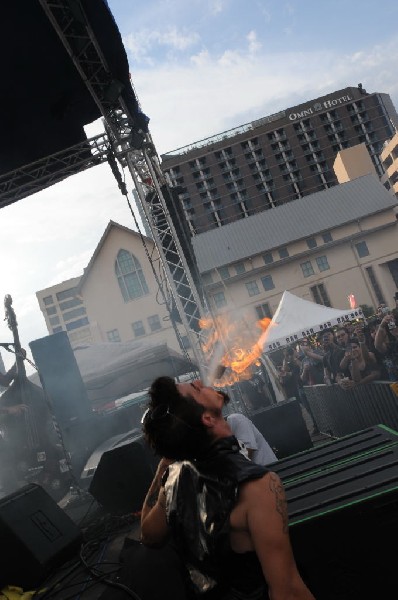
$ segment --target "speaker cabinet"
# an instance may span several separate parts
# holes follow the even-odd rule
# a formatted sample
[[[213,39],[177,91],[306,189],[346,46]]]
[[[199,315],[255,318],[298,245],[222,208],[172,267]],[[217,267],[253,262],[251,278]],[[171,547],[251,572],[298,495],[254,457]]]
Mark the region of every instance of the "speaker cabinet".
[[[250,418],[274,450],[278,459],[286,457],[313,447],[312,441],[302,414],[300,404],[296,399],[283,401],[266,409],[255,411],[250,415]]]
[[[290,526],[290,536],[297,563],[303,576],[317,600],[362,600],[369,598],[391,598],[396,596],[396,566],[398,562],[398,548],[396,542],[398,535],[398,489],[397,484],[398,462],[398,446],[394,432],[368,430],[345,438],[336,444],[330,444],[319,448],[319,461],[314,461],[316,451],[302,454],[315,454],[307,464],[301,464],[304,470],[284,479]]]
[[[140,510],[153,478],[155,470],[149,455],[149,449],[145,448],[144,444],[137,441],[119,446],[103,453],[101,457],[88,490],[100,504],[111,514],[122,515]]]
[[[15,585],[27,589],[31,589],[39,585],[50,572],[74,556],[80,546],[82,537],[80,529],[46,492],[41,486],[31,484],[0,500],[0,536],[2,547],[2,553],[0,575],[0,585]]]
[[[85,387],[72,349],[66,331],[58,333],[35,340],[29,343],[35,363],[38,368],[42,384],[52,403],[55,416],[61,427],[68,427],[76,421],[88,419],[92,412]]]

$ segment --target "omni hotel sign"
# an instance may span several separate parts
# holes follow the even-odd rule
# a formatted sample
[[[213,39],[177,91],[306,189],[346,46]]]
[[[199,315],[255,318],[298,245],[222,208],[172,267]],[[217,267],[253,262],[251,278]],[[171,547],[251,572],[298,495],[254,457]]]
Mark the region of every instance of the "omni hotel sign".
[[[299,112],[293,112],[288,115],[289,120],[293,121],[307,117],[316,113],[323,110],[332,108],[339,105],[352,101],[352,98],[347,95],[338,98],[327,100],[322,102],[318,102],[304,109]]]

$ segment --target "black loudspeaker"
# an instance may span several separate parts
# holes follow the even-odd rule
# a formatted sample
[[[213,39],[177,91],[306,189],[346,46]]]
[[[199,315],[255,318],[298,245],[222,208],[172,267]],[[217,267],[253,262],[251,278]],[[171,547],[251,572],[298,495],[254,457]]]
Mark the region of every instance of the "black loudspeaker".
[[[76,555],[81,543],[82,537],[80,529],[46,492],[41,486],[31,484],[0,500],[0,537],[2,546],[0,576],[0,585],[15,585],[27,590],[33,589],[42,582],[51,571]]]
[[[273,449],[278,459],[286,457],[313,447],[312,441],[302,414],[300,403],[297,400],[293,399],[280,402],[270,407],[250,413],[250,418]]]
[[[368,598],[396,598],[396,566],[398,562],[398,488],[397,484],[398,464],[398,445],[392,436],[389,443],[386,437],[377,445],[369,438],[364,449],[362,442],[357,446],[358,454],[351,455],[347,444],[345,449],[346,459],[336,455],[336,462],[326,460],[325,454],[317,468],[304,471],[284,480],[290,524],[290,536],[296,560],[301,573],[317,600],[364,600]],[[330,445],[329,449],[333,454],[336,449]]]
[[[341,464],[348,465],[353,461],[357,461],[360,456],[377,452],[389,446],[398,445],[398,432],[382,425],[378,425],[354,433],[347,436],[330,441],[314,447],[307,451],[280,460],[272,465],[272,470],[276,472],[286,484],[303,478],[307,478],[314,474],[319,477],[321,472],[330,469],[336,469]]]
[[[139,511],[142,505],[153,478],[155,470],[150,458],[148,449],[141,443],[137,441],[120,446],[103,453],[89,487],[89,491],[98,502],[111,514],[122,515]]]
[[[38,368],[42,384],[52,403],[55,416],[61,427],[67,427],[76,421],[88,419],[92,412],[86,390],[72,349],[66,331],[58,333],[35,340],[29,343],[34,360]]]

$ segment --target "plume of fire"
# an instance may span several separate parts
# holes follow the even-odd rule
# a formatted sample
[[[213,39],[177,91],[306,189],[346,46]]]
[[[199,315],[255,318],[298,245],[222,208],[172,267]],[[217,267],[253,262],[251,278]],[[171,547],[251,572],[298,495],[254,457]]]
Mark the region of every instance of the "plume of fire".
[[[202,346],[205,355],[209,363],[209,383],[217,387],[223,387],[232,385],[237,382],[252,378],[252,367],[260,365],[260,359],[269,330],[271,319],[265,318],[249,326],[246,320],[239,318],[230,318],[223,314],[213,318],[209,317],[201,320],[200,325],[205,334],[206,338]],[[220,364],[224,367],[222,376],[217,380]],[[257,333],[260,328],[260,334]]]
[[[354,294],[349,294],[348,297],[349,304],[351,309],[353,309],[357,308],[357,304],[356,299]]]

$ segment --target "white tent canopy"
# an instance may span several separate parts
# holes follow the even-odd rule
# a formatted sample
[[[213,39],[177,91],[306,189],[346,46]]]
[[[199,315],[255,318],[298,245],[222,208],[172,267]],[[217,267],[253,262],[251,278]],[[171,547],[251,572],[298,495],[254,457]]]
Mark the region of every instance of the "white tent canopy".
[[[302,299],[285,290],[269,327],[263,349],[264,353],[270,352],[297,341],[305,337],[313,335],[325,329],[357,319],[362,319],[364,318],[361,308],[346,310],[340,310],[327,307]]]

